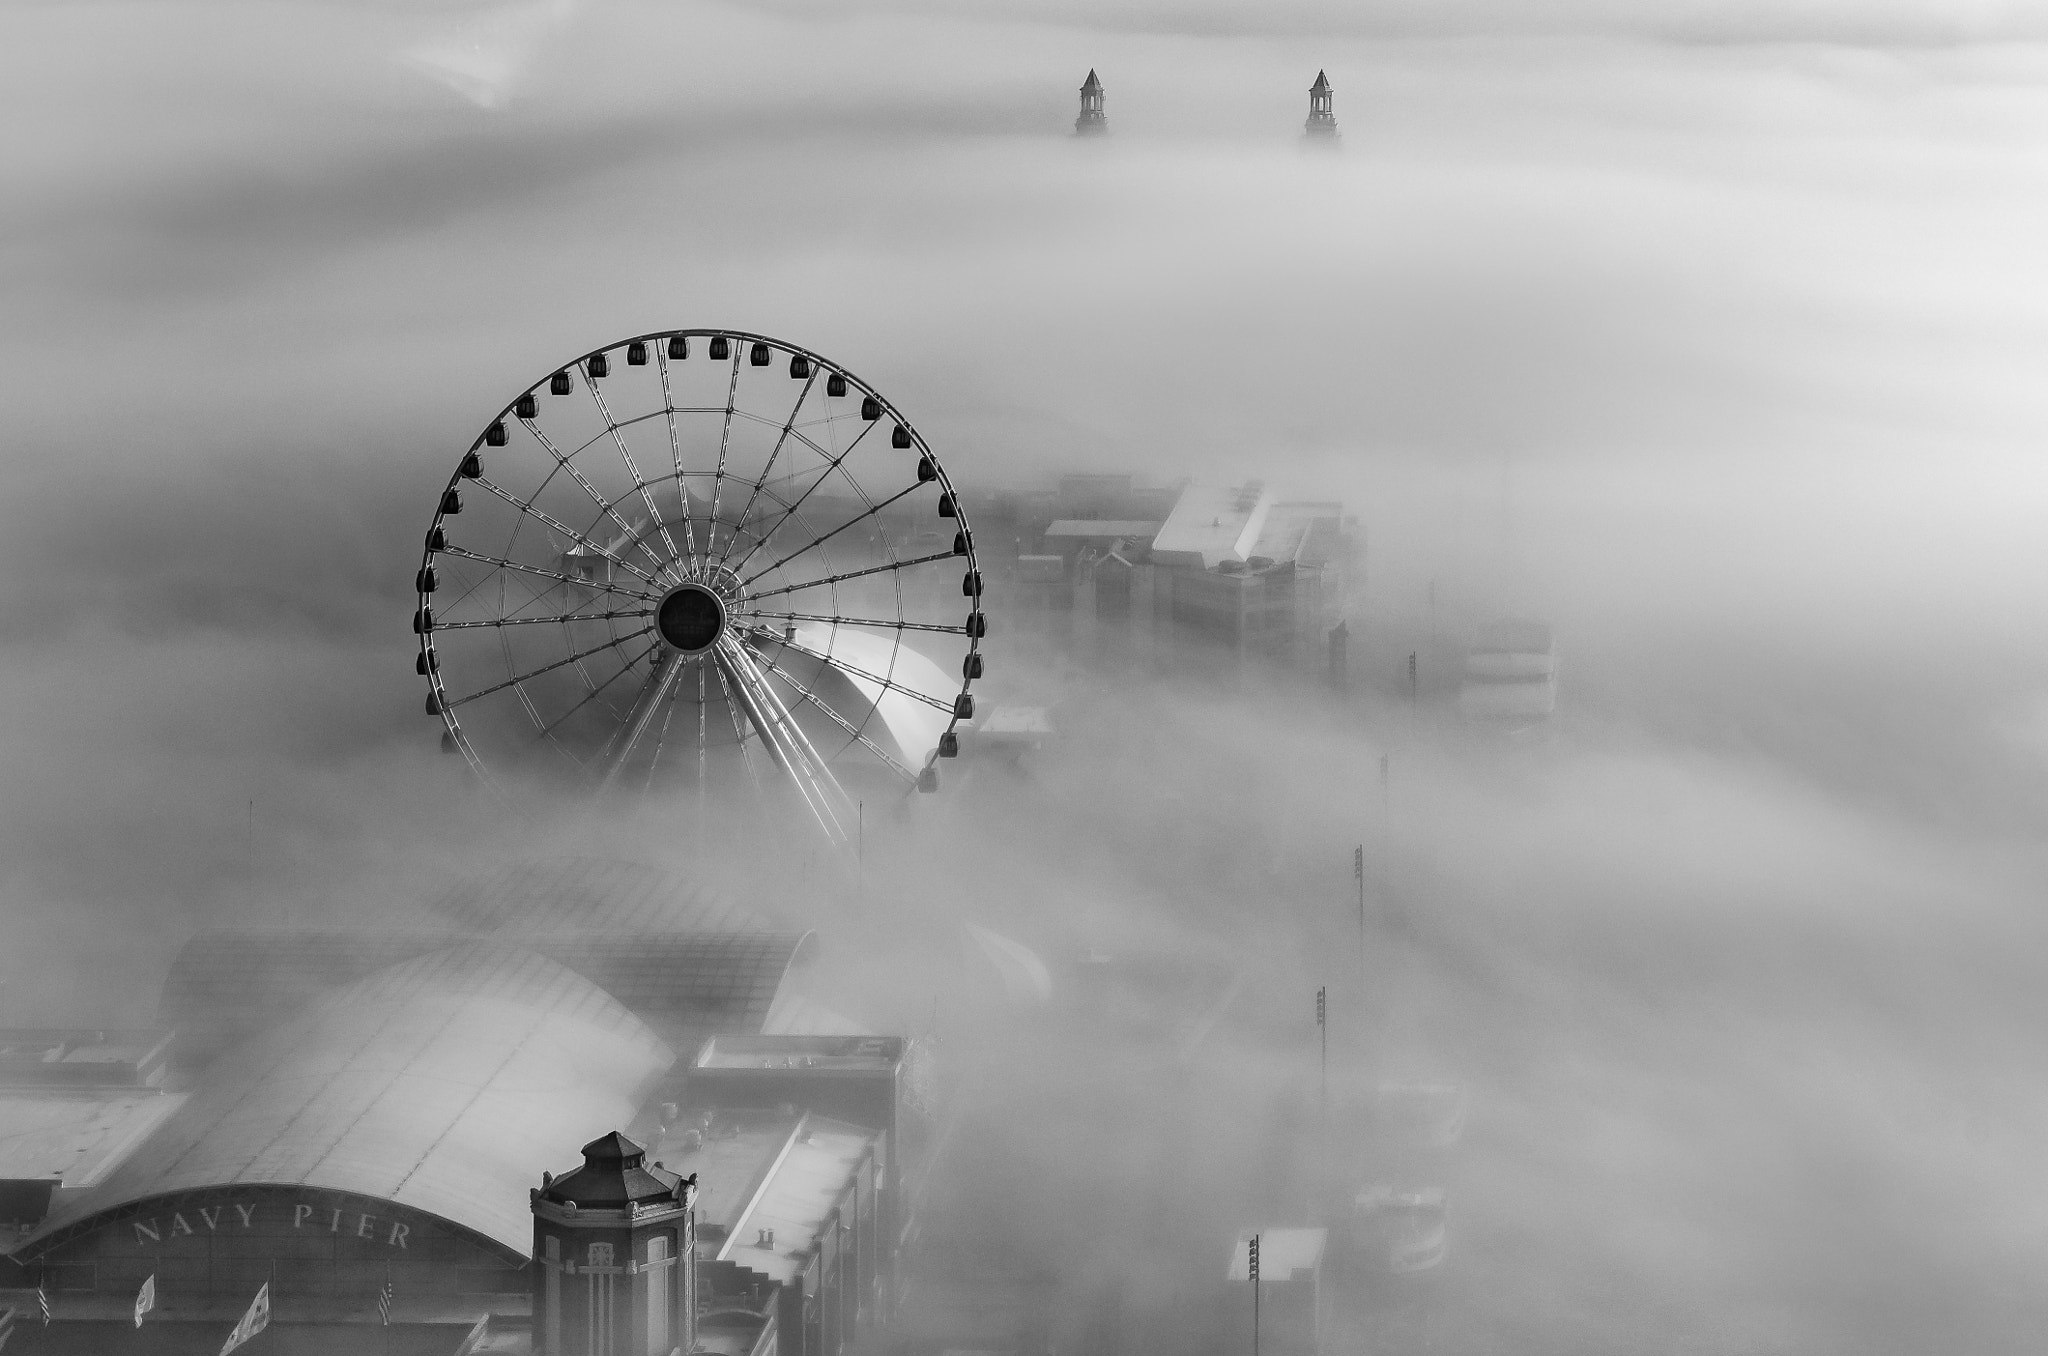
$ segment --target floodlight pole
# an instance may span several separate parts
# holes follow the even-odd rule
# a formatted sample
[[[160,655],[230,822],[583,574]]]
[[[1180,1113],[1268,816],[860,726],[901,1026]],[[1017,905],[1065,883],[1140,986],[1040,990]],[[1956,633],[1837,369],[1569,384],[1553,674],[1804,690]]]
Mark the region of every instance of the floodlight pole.
[[[1357,894],[1357,912],[1361,985],[1363,990],[1367,983],[1367,925],[1364,874],[1364,855],[1362,842],[1355,846],[1353,862]]]
[[[1319,1032],[1321,1052],[1320,1061],[1320,1101],[1323,1118],[1327,1124],[1327,1034],[1326,987],[1318,987],[1316,998],[1316,1019]]]
[[[1249,1241],[1248,1262],[1248,1272],[1254,1295],[1254,1324],[1252,1350],[1253,1356],[1258,1356],[1259,1347],[1260,1305],[1259,1262],[1260,1236],[1255,1233]]]

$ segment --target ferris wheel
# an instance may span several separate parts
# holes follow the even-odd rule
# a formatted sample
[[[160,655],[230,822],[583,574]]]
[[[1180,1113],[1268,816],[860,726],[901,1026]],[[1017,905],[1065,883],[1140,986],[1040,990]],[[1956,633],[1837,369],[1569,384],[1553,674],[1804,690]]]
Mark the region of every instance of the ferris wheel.
[[[475,438],[440,495],[424,545],[414,623],[428,712],[444,722],[443,744],[492,781],[514,772],[567,773],[598,789],[791,784],[830,837],[845,838],[856,795],[883,786],[936,790],[936,760],[958,753],[957,723],[971,717],[986,625],[972,534],[955,485],[923,437],[875,388],[816,354],[776,339],[736,331],[691,329],[643,335],[582,355],[523,391]]]

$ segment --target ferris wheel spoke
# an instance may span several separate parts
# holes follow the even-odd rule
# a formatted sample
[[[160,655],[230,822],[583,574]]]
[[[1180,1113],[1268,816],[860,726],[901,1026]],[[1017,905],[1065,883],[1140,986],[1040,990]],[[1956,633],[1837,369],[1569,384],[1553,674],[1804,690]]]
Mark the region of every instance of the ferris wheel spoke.
[[[780,641],[784,648],[816,659],[841,671],[870,681],[949,714],[953,713],[954,705],[951,700],[934,697],[889,677],[860,668],[842,659],[785,638]]]
[[[631,659],[625,665],[603,681],[597,684],[582,698],[553,720],[543,725],[536,736],[536,742],[552,735],[554,731],[598,697],[622,676],[635,670],[642,661],[646,660],[660,649],[661,642],[657,640]]]
[[[652,587],[659,589],[665,587],[661,581],[643,571],[609,549],[534,505],[520,498],[485,478],[479,477],[472,482],[522,512],[612,562]]]
[[[676,692],[672,689],[667,700],[662,707],[662,719],[659,727],[655,732],[655,745],[650,756],[647,773],[642,785],[643,794],[652,790],[662,754],[665,748],[668,731],[674,717],[677,705]],[[698,664],[697,668],[701,671],[702,666]]]
[[[848,625],[897,630],[910,630],[951,634],[966,634],[969,628],[964,625],[950,625],[847,616],[788,612],[760,612],[750,611],[737,614],[751,620],[810,621],[840,625]]]
[[[779,569],[855,525],[873,517],[889,506],[915,491],[919,485],[913,485],[886,499],[871,505],[868,509],[822,535],[814,538],[796,551],[742,581],[746,585]]]
[[[750,594],[749,601],[757,601],[810,588],[839,583],[844,581],[942,560],[957,559],[950,550],[925,556],[902,560],[821,577],[816,579]]]
[[[736,547],[756,504],[767,485],[777,460],[790,437],[797,417],[816,382],[818,369],[813,366],[763,468],[759,480],[755,483],[741,514],[735,523],[725,551],[719,562],[721,568],[728,565],[732,551]]]
[[[631,541],[653,562],[658,575],[667,573],[670,563],[663,561],[620,514],[613,503],[601,494],[569,457],[565,456],[533,419],[521,421],[540,444],[556,461],[561,469],[570,475],[600,509],[620,530],[625,540]],[[649,583],[659,583],[654,579],[650,578]]]
[[[744,568],[748,562],[802,506],[814,491],[842,466],[880,421],[869,423],[847,448],[835,458],[828,458],[828,464],[819,475],[794,502],[788,505],[783,515],[767,531],[758,537],[755,545],[737,562],[729,566],[735,573]],[[818,450],[821,456],[825,455],[814,443],[810,443],[814,450]]]
[[[442,553],[500,568],[561,582],[565,584],[652,601],[661,595],[621,587],[614,584],[601,584],[589,579],[543,569],[512,560],[471,551],[465,548],[450,545],[442,548]]]
[[[747,745],[748,735],[741,703],[734,693],[723,669],[715,664],[708,666],[717,676],[721,693],[734,727],[741,760],[757,793],[761,790],[760,777],[753,763],[751,753]],[[707,738],[703,719],[700,715],[700,776],[704,769],[705,761],[704,754]]]
[[[915,782],[917,774],[866,736],[863,732],[865,721],[858,727],[827,703],[824,699],[794,676],[765,655],[758,655],[759,660],[765,667],[798,692],[803,701],[815,706],[847,734],[906,779]]]
[[[523,682],[547,672],[572,664],[626,644],[653,631],[653,627],[649,626],[514,676],[459,698],[442,702],[444,709],[452,709]]]
[[[697,568],[697,555],[688,490],[683,463],[680,434],[672,394],[666,345],[657,348],[657,360],[675,475],[676,488],[682,513],[682,520],[689,570],[694,573]]]
[[[510,627],[514,626],[564,624],[575,622],[611,620],[653,616],[654,608],[538,617],[507,617],[491,619],[449,622],[435,621],[432,628],[434,632],[449,630]]]
[[[639,471],[619,425],[612,415],[595,379],[590,377],[586,369],[583,374],[586,387],[590,393],[601,417],[621,456],[631,481],[638,492],[662,541],[671,564],[679,557],[679,553],[662,516],[655,506],[650,493]]]
[[[730,690],[739,697],[772,758],[793,783],[825,833],[837,841],[844,841],[844,830],[835,811],[835,801],[843,807],[845,793],[761,673],[750,654],[729,633],[718,640],[713,653]]]
[[[613,754],[599,789],[606,792],[613,786],[633,755],[656,715],[672,693],[684,664],[672,656],[645,685],[624,723],[625,739]]]
[[[700,664],[696,666],[697,710],[697,740],[699,791],[703,790],[708,769],[708,697],[707,666]]]
[[[730,378],[715,472],[711,513],[706,536],[704,563],[708,565],[715,546],[715,535],[719,517],[722,489],[736,404],[737,385],[745,344],[734,343]]]

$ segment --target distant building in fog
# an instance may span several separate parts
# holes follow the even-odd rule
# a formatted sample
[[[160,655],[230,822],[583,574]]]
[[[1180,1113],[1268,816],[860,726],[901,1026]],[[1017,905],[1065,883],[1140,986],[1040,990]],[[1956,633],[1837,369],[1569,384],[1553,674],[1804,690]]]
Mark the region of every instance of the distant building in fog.
[[[1307,666],[1326,663],[1327,637],[1341,607],[1353,537],[1340,502],[1282,499],[1256,480],[1235,486],[1193,482],[1172,488],[1144,487],[1129,476],[1088,475],[1062,478],[1056,491],[1020,495],[977,512],[985,544],[1007,528],[1018,547],[1013,569],[994,572],[1005,595],[997,601],[1011,625],[1080,644],[1092,636],[1105,649],[1150,655],[1164,662],[1204,653]],[[987,545],[992,568],[1000,562]]]
[[[1289,1227],[1239,1234],[1225,1270],[1223,1332],[1228,1334],[1226,1350],[1249,1352],[1253,1345],[1254,1312],[1249,1247],[1254,1236],[1259,1240],[1258,1302],[1257,1306],[1258,1348],[1263,1356],[1318,1356],[1331,1306],[1331,1287],[1326,1272],[1327,1228]]]
[[[1080,111],[1075,123],[1076,134],[1085,136],[1103,134],[1107,132],[1106,116],[1104,110],[1104,89],[1092,67],[1080,89]]]
[[[1305,135],[1312,139],[1334,140],[1340,135],[1332,107],[1333,87],[1329,84],[1325,73],[1319,70],[1316,80],[1310,88],[1310,109],[1305,125]]]

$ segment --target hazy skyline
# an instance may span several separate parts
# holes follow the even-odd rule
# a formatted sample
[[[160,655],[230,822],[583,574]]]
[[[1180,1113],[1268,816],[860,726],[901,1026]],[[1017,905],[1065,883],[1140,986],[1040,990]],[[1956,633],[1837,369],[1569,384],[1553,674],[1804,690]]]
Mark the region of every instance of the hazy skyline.
[[[519,6],[48,4],[13,8],[0,54],[1,413],[0,688],[14,713],[0,744],[0,1018],[16,1023],[147,1019],[169,953],[203,923],[386,914],[474,865],[526,847],[435,750],[405,632],[419,538],[453,460],[509,397],[574,353],[662,326],[730,325],[805,343],[885,389],[969,487],[1019,486],[1071,469],[1254,478],[1347,504],[1368,542],[1353,628],[1420,635],[1432,580],[1445,633],[1511,608],[1555,622],[1565,673],[1558,745],[1503,766],[1401,722],[1164,685],[1087,694],[1102,740],[985,819],[941,798],[880,866],[911,919],[952,917],[927,830],[984,864],[972,909],[1020,934],[1214,932],[1261,891],[1345,893],[1350,844],[1375,840],[1439,908],[1434,1049],[1487,1066],[1526,1137],[1494,1176],[1598,1250],[1654,1254],[1644,1292],[1681,1306],[1799,1271],[1800,1283],[1700,1339],[1699,1350],[1999,1350],[2039,1301],[2048,1084],[2038,1042],[2048,745],[2040,447],[2048,430],[2048,10],[2009,4],[1460,6],[589,4],[535,7],[488,108],[405,59]],[[1055,701],[1062,679],[1010,661],[994,617],[988,692]],[[1305,154],[1299,128],[1317,69],[1335,84],[1340,152]],[[1091,66],[1108,86],[1109,139],[1074,141],[1074,89]],[[1315,931],[1276,939],[1275,983],[1314,988]],[[1196,851],[1226,825],[1257,847],[1204,878]],[[632,832],[566,825],[558,841],[637,851]],[[1379,753],[1401,770],[1391,823],[1376,808]],[[1596,1331],[1633,1297],[1582,1299]]]

